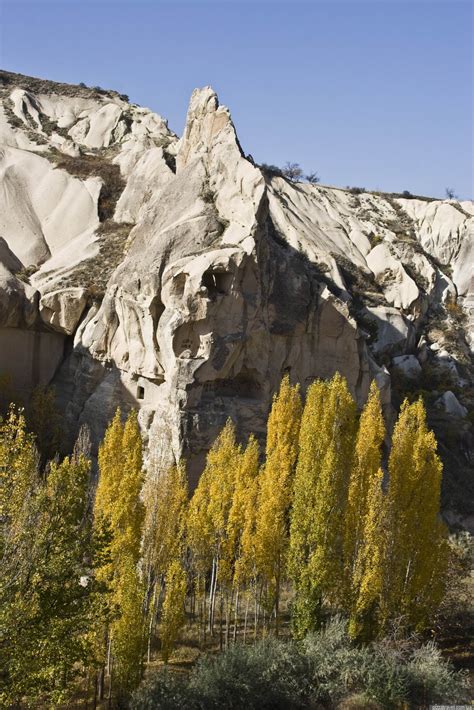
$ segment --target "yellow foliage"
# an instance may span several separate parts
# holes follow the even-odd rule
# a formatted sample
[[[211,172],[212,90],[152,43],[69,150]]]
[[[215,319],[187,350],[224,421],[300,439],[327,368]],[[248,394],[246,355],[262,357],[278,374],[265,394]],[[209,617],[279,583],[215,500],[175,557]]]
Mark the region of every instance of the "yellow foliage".
[[[212,558],[220,563],[220,579],[227,584],[232,580],[231,561],[225,556],[228,552],[227,539],[229,515],[232,504],[236,476],[241,454],[241,448],[236,442],[234,425],[229,419],[208,454],[205,468],[190,503],[187,527],[188,542],[192,551],[194,565],[198,574],[205,574],[209,568]]]
[[[130,412],[124,427],[121,422],[121,414],[119,408],[106,432],[99,450],[99,480],[96,493],[94,512],[94,523],[98,535],[106,530],[110,536],[109,559],[100,569],[98,575],[99,580],[107,582],[112,590],[112,605],[115,615],[109,630],[115,662],[118,693],[127,693],[138,681],[141,671],[141,664],[143,624],[142,617],[143,588],[136,569],[139,560],[143,518],[143,505],[140,499],[140,494],[143,483],[142,456],[142,442],[136,412]],[[131,618],[135,626],[130,632],[129,649],[127,645],[127,631]]]
[[[188,498],[188,488],[184,462],[179,462],[163,472],[159,472],[157,476],[148,475],[144,488],[145,517],[143,543],[143,552],[145,567],[149,575],[157,579],[164,574],[173,560],[180,557],[184,543]]]
[[[121,583],[117,593],[116,601],[121,613],[111,627],[111,639],[115,669],[114,676],[118,699],[126,699],[129,693],[137,687],[141,679],[142,665],[144,625],[143,608],[144,587],[139,575],[136,564],[131,556],[128,554],[121,559],[120,575]]]
[[[160,627],[161,644],[163,661],[167,663],[179,633],[185,621],[185,602],[187,586],[186,574],[181,564],[178,560],[174,560],[171,564],[166,575],[166,590]]]
[[[267,427],[266,459],[260,475],[255,540],[258,570],[267,587],[267,606],[270,612],[275,603],[278,607],[280,585],[285,572],[288,543],[288,517],[292,499],[293,478],[298,454],[298,440],[301,417],[301,400],[299,392],[299,385],[291,386],[288,375],[282,380],[279,392],[274,397]]]
[[[12,404],[4,419],[0,421],[0,519],[8,518],[13,525],[18,520],[25,503],[29,491],[33,489],[37,479],[38,463],[38,456],[33,435],[26,430],[26,423],[22,410],[17,410]]]
[[[382,489],[383,471],[379,468],[372,476],[369,482],[365,503],[365,514],[363,518],[363,525],[352,568],[350,595],[349,600],[351,604],[350,610],[349,631],[352,637],[366,641],[370,640],[377,636],[380,629],[380,599],[382,590],[384,570],[383,545],[384,536],[385,510]]]
[[[440,495],[442,464],[436,452],[437,446],[433,432],[428,430],[423,402],[419,400],[411,404],[405,399],[393,433],[391,454],[389,460],[388,515],[385,556],[383,611],[385,624],[396,618],[409,627],[422,630],[442,600],[448,555],[446,530],[439,518]]]
[[[355,637],[367,639],[376,634],[382,579],[383,522],[384,502],[382,491],[381,449],[385,434],[385,430],[378,388],[374,380],[370,387],[369,397],[360,418],[355,448],[354,462],[351,473],[345,522],[345,570],[346,580],[344,605],[350,613],[350,632]]]
[[[319,609],[324,597],[333,602],[340,602],[344,581],[343,557],[344,523],[350,473],[353,457],[355,425],[355,405],[344,379],[337,373],[330,382],[315,381],[309,388],[302,418],[299,442],[300,450],[294,485],[294,500],[291,519],[290,558],[290,570],[296,586],[295,627],[297,635],[303,635],[318,622]]]
[[[239,457],[232,503],[229,513],[226,558],[232,561],[234,565],[234,586],[238,587],[248,581],[255,572],[255,543],[256,501],[259,467],[259,449],[257,440],[251,435],[244,451]]]

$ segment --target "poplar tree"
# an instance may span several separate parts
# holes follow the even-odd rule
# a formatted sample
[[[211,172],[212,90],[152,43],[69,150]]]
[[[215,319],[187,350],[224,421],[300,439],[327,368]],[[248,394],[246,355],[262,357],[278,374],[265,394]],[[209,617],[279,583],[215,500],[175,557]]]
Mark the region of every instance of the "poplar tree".
[[[11,409],[7,421],[0,424],[0,465],[9,493],[2,509],[6,514],[2,521],[2,579],[0,585],[0,664],[2,668],[3,690],[2,702],[7,704],[47,702],[54,705],[67,700],[84,668],[95,663],[95,650],[90,634],[103,611],[102,589],[95,579],[96,550],[94,546],[89,508],[90,462],[82,456],[63,459],[62,463],[52,462],[43,475],[39,474],[33,441],[26,431],[23,417]]]
[[[156,617],[159,611],[162,591],[166,573],[172,562],[181,559],[183,552],[188,500],[188,488],[184,462],[180,462],[163,471],[149,471],[144,488],[145,515],[143,541],[143,564],[147,584],[146,597],[146,611],[148,618],[148,659],[150,659],[151,643]]]
[[[282,380],[279,391],[274,397],[267,427],[266,460],[261,473],[256,526],[256,552],[258,569],[265,586],[264,602],[268,612],[275,610],[275,634],[279,629],[279,608],[281,584],[285,576],[288,546],[288,519],[292,498],[293,477],[298,453],[298,440],[301,416],[301,400],[299,392],[299,385],[292,386],[287,375]]]
[[[374,379],[371,384],[367,402],[362,412],[359,422],[356,439],[354,460],[349,483],[347,507],[345,518],[345,561],[350,579],[360,546],[364,538],[364,526],[368,503],[368,495],[371,482],[378,474],[381,464],[381,449],[385,434],[385,429],[380,400],[379,391]]]
[[[385,625],[398,618],[405,626],[419,630],[424,628],[442,600],[448,555],[446,529],[439,516],[442,463],[436,452],[437,446],[434,434],[427,427],[425,409],[421,398],[412,404],[404,400],[392,437],[392,447],[389,459],[388,516],[385,556],[383,603],[383,616]]]
[[[105,632],[108,648],[109,684],[113,683],[109,668],[114,667],[116,696],[121,697],[132,689],[131,682],[137,683],[141,673],[143,648],[142,623],[134,629],[141,634],[139,644],[136,639],[128,645],[127,652],[122,652],[127,646],[129,633],[126,618],[138,619],[142,613],[143,593],[137,575],[143,519],[143,505],[139,497],[143,482],[142,457],[142,442],[136,412],[131,410],[124,427],[121,423],[121,414],[119,408],[105,434],[103,442],[99,449],[99,477],[94,508],[95,524],[98,533],[108,532],[110,539],[108,557],[100,571],[100,578],[109,585],[112,591],[111,607],[113,616]]]
[[[371,641],[379,634],[381,626],[380,608],[385,568],[384,563],[385,505],[382,489],[383,471],[379,468],[371,477],[366,497],[365,511],[361,541],[358,546],[352,569],[350,599],[349,633],[354,638],[361,641]]]
[[[296,598],[294,608],[294,626],[296,635],[301,636],[318,624],[322,604],[325,600],[335,604],[342,601],[344,585],[344,523],[354,444],[355,422],[355,404],[348,389],[346,381],[337,373],[329,383],[317,381],[309,387],[302,419],[299,442],[300,450],[294,485],[294,503],[291,518],[290,567],[296,590]]]
[[[136,562],[132,555],[128,554],[122,557],[120,564],[120,583],[117,589],[116,602],[120,613],[112,625],[112,661],[115,669],[111,678],[112,686],[116,686],[116,695],[120,705],[127,702],[129,694],[139,685],[142,675],[143,659],[144,621],[143,606],[144,586],[139,574]]]
[[[378,388],[374,380],[370,388],[368,399],[360,418],[355,447],[354,463],[351,471],[345,520],[345,567],[346,583],[344,604],[350,614],[349,631],[355,638],[369,638],[376,633],[377,627],[378,606],[380,601],[382,574],[383,520],[383,509],[381,453],[385,430]]]
[[[4,419],[0,421],[0,521],[0,544],[15,546],[12,537],[16,529],[21,528],[24,508],[38,481],[38,471],[39,459],[33,435],[27,431],[25,418],[22,410],[17,410],[12,404]]]
[[[232,561],[228,556],[229,548],[227,542],[229,513],[231,508],[234,491],[236,472],[240,460],[241,448],[236,442],[234,425],[229,419],[208,454],[205,468],[190,503],[187,528],[188,543],[192,554],[194,568],[199,578],[204,579],[212,567],[209,595],[209,629],[212,633],[218,584],[228,586],[232,580]]]
[[[255,569],[255,534],[256,512],[256,499],[259,469],[259,448],[258,443],[254,436],[250,435],[247,445],[240,458],[237,468],[234,492],[228,522],[228,543],[230,550],[227,557],[234,559],[234,574],[233,579],[234,587],[238,588],[248,582]]]
[[[176,641],[180,630],[185,622],[185,602],[187,586],[186,574],[179,560],[176,559],[171,563],[166,575],[166,592],[163,604],[163,610],[160,628],[161,648],[163,661],[167,663]]]
[[[237,620],[241,593],[246,591],[246,588],[252,581],[255,593],[257,572],[256,565],[255,542],[256,508],[258,489],[259,459],[259,446],[254,436],[250,435],[248,442],[237,463],[234,490],[231,508],[229,513],[227,541],[228,547],[226,557],[232,561],[232,602],[235,596],[234,641],[237,635]],[[230,625],[230,614],[232,610],[229,607],[227,616],[226,637],[226,645],[229,641]],[[250,600],[247,595],[245,608],[244,635],[246,632],[248,609]]]

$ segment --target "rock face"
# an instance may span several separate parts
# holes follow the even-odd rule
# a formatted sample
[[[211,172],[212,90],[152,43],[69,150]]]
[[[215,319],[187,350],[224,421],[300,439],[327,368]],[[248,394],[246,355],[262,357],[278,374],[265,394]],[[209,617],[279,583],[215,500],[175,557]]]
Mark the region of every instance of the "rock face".
[[[253,431],[262,438],[271,398],[285,372],[305,387],[315,378],[344,373],[360,406],[374,377],[380,386],[388,422],[393,415],[390,371],[409,361],[411,379],[429,366],[438,374],[451,368],[445,390],[455,384],[468,407],[472,384],[467,319],[474,300],[472,284],[474,206],[467,202],[414,199],[297,183],[266,173],[243,155],[228,111],[209,87],[192,93],[184,135],[178,140],[161,117],[113,93],[60,84],[2,72],[0,78],[0,335],[3,345],[0,368],[17,379],[15,338],[34,338],[50,351],[49,367],[36,367],[21,376],[21,390],[26,395],[38,382],[54,384],[73,439],[81,423],[87,423],[97,441],[116,407],[136,407],[151,450],[163,463],[186,454],[192,483],[198,479],[209,446],[230,415],[242,434]],[[442,377],[436,375],[432,389],[436,390]]]

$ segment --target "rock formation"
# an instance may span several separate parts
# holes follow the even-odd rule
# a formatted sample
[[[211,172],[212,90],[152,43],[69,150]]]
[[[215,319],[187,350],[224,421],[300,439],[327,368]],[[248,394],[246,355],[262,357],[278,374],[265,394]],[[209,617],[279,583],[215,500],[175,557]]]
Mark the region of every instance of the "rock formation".
[[[342,372],[359,404],[364,402],[372,378],[377,378],[389,422],[398,398],[418,385],[444,406],[433,406],[434,418],[461,431],[462,452],[441,444],[448,466],[453,454],[457,471],[473,462],[472,425],[464,413],[473,406],[472,354],[469,347],[473,312],[474,204],[295,183],[259,167],[242,153],[229,113],[209,87],[192,93],[184,135],[178,139],[161,117],[113,92],[61,84],[0,72],[0,374],[11,374],[15,390],[26,398],[35,385],[53,383],[73,440],[80,425],[87,422],[97,442],[116,407],[137,407],[150,450],[162,463],[186,454],[193,483],[199,474],[208,448],[229,415],[242,434],[251,431],[262,437],[272,395],[285,371],[304,387],[315,378]],[[473,512],[458,504],[466,479],[449,482],[448,514],[465,522]]]

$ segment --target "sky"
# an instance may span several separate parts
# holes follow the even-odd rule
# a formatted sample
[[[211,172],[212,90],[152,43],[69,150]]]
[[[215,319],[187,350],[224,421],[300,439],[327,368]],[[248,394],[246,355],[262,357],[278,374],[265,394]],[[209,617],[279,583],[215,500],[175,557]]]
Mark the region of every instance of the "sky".
[[[0,65],[3,69],[54,80],[115,89],[166,117],[172,130],[181,135],[192,89],[210,84],[231,112],[243,149],[257,161],[283,166],[287,161],[300,163],[305,172],[318,172],[324,185],[354,186],[443,197],[448,186],[462,199],[473,199],[473,2],[466,0],[279,0],[92,0],[0,0]]]

